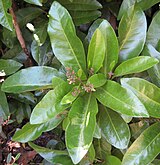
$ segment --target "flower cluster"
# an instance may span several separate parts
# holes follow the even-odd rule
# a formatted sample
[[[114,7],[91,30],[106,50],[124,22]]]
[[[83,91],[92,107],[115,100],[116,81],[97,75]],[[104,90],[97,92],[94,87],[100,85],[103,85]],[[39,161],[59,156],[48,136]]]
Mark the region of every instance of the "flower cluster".
[[[94,88],[93,84],[87,83],[88,84],[84,84],[82,87],[82,89],[84,89],[87,93],[96,91]]]
[[[70,83],[68,84],[72,84],[76,83],[77,78],[75,72],[72,68],[68,67],[66,67],[66,71],[67,81]]]

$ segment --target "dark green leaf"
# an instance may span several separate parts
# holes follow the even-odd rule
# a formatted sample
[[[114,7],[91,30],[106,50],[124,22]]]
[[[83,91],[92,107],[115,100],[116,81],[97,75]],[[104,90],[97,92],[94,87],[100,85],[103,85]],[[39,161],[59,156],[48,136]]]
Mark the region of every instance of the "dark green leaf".
[[[151,163],[156,156],[160,153],[160,123],[155,123],[143,132],[134,142],[127,151],[124,156],[122,163],[122,165],[142,165]]]
[[[66,130],[66,145],[70,156],[74,164],[78,164],[85,155],[90,147],[92,143],[94,132],[96,124],[96,115],[98,111],[98,108],[96,100],[92,95],[93,94],[87,94],[82,97],[76,98],[78,99],[74,102],[68,115],[70,122]]]
[[[106,47],[105,46],[105,41],[103,35],[99,29],[97,29],[94,33],[91,39],[88,50],[88,54],[87,58],[88,68],[90,69],[92,68],[95,74],[100,68],[101,68],[104,60]]]
[[[49,131],[53,129],[59,125],[62,121],[66,115],[62,114],[63,115],[59,114],[58,115],[50,120],[43,124],[38,124],[32,125],[29,123],[25,124],[22,128],[22,129],[17,131],[14,135],[12,139],[13,141],[17,141],[23,143],[25,143],[29,141],[32,141],[38,138],[42,133],[43,132]]]
[[[139,116],[148,117],[148,112],[138,98],[130,91],[120,86],[121,85],[113,81],[108,80],[106,84],[103,87],[97,88],[96,92],[94,92],[95,95],[100,102],[104,105],[116,111],[122,113],[120,114],[125,114],[129,116],[133,116],[137,117]]]
[[[22,64],[16,61],[12,60],[6,60],[0,59],[0,71],[4,70],[2,71],[4,71],[6,75],[9,75],[14,73],[18,70],[23,66]]]
[[[127,13],[124,14],[119,25],[118,31],[119,35],[120,51],[120,61],[124,61],[131,58],[138,56],[141,52],[145,43],[147,26],[146,19],[145,15],[142,10],[133,6],[132,7],[128,9]]]
[[[86,65],[85,54],[83,46],[80,40],[76,35],[75,27],[74,27],[71,16],[69,15],[68,11],[57,2],[53,2],[53,3],[49,12],[50,18],[49,22],[48,31],[52,45],[53,53],[54,51],[55,55],[60,62],[65,66],[63,67],[71,67],[76,73],[80,68],[83,72],[83,78],[85,77]]]
[[[43,67],[34,66],[36,67],[30,67],[26,69],[23,69],[19,71],[13,75],[7,78],[2,85],[2,90],[9,93],[19,93],[23,92],[36,90],[43,89],[52,88],[52,79],[55,77],[60,77],[60,73],[55,69],[50,67],[43,66]]]
[[[121,83],[123,87],[127,88],[133,92],[135,93],[135,94],[144,105],[146,108],[150,116],[157,117],[159,118],[160,116],[160,89],[158,87],[151,83],[143,79],[137,78],[123,78],[125,79],[121,79]]]
[[[111,72],[118,61],[118,59],[119,47],[117,38],[115,32],[112,27],[108,21],[104,20],[100,25],[99,28],[103,35],[105,39],[106,50],[105,57],[102,70],[105,75],[108,76],[108,73]]]
[[[63,165],[65,161],[65,164],[66,165],[73,165],[73,164],[66,151],[52,150],[47,148],[41,147],[31,142],[28,143],[30,147],[31,147],[45,159],[51,163],[61,165]]]
[[[71,90],[71,86],[66,83],[63,83],[56,87],[54,90],[50,90],[43,98],[34,108],[30,118],[30,123],[33,124],[39,124],[44,123],[61,113],[67,108],[68,108],[68,105],[62,105],[61,102],[62,98]]]
[[[12,3],[10,0],[1,0],[0,3],[0,24],[6,28],[12,31],[13,29],[12,19],[11,15],[7,12],[10,7],[11,7]]]
[[[100,120],[99,125],[101,129],[102,133],[107,141],[115,147],[120,149],[124,149],[128,146],[130,138],[130,131],[128,125],[126,123],[119,114],[109,109],[104,108],[106,107],[101,106],[100,115]]]
[[[150,68],[154,65],[158,63],[159,62],[156,58],[145,56],[138,56],[140,57],[136,57],[123,62],[115,69],[114,76],[116,77],[125,75],[134,73],[138,73],[146,70]]]
[[[28,3],[40,6],[42,6],[42,1],[44,0],[23,0],[26,1]]]

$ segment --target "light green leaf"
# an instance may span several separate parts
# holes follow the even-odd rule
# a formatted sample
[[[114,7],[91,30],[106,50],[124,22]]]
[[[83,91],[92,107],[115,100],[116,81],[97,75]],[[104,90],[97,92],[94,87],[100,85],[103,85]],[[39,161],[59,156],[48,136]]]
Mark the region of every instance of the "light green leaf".
[[[105,76],[103,75],[105,74],[97,73],[99,74],[95,74],[88,78],[87,83],[89,84],[93,84],[94,88],[97,88],[103,86],[105,84],[107,80]]]
[[[4,71],[5,75],[9,75],[14,73],[23,66],[22,64],[16,61],[12,60],[6,60],[0,59],[0,71]]]
[[[98,9],[102,8],[102,5],[96,0],[80,0],[82,1],[76,0],[72,1],[68,0],[58,0],[58,2],[59,2],[68,10],[72,17],[74,21],[74,23],[78,26],[82,24],[85,24],[92,21],[96,19],[100,16],[101,16],[101,12],[96,9]]]
[[[10,0],[1,0],[0,3],[0,24],[11,31],[13,30],[12,18],[10,14],[7,12],[10,7],[11,7],[12,3]]]
[[[143,79],[137,78],[124,78],[120,80],[123,87],[127,88],[133,92],[135,93],[135,94],[144,105],[146,108],[150,116],[157,117],[159,118],[160,116],[160,89],[158,87],[151,83]]]
[[[101,129],[101,131],[103,135],[108,142],[115,147],[120,149],[124,149],[127,148],[128,145],[130,140],[130,131],[128,125],[126,123],[119,114],[111,110],[106,108],[103,106],[101,106],[100,109],[100,118],[99,125]]]
[[[23,129],[18,130],[14,135],[12,138],[13,141],[17,141],[23,143],[25,143],[29,141],[32,141],[38,138],[42,133],[42,132],[46,132],[51,130],[58,126],[66,116],[65,114],[59,114],[53,118],[45,123],[43,124],[36,124],[32,125],[29,123],[25,124],[22,128]]]
[[[56,69],[49,67],[44,66],[40,67],[41,66],[36,66],[34,67],[30,67],[26,69],[22,69],[6,79],[3,83],[2,86],[2,90],[9,93],[19,93],[28,91],[32,91],[42,89],[52,88],[52,79],[55,77],[60,77],[61,75]]]
[[[43,98],[35,107],[32,112],[30,119],[30,123],[33,124],[39,124],[44,123],[61,113],[67,108],[70,106],[66,105],[62,105],[61,102],[62,98],[71,90],[71,86],[67,83],[63,83],[56,87],[54,90],[50,90]]]
[[[140,101],[131,91],[127,90],[124,88],[119,84],[113,81],[108,80],[106,84],[102,87],[96,89],[96,93],[95,91],[94,94],[98,100],[99,101],[104,105],[122,114],[125,114],[129,116],[140,117],[148,117],[148,113],[144,106]]]
[[[134,142],[130,147],[125,154],[123,159],[122,161],[122,165],[142,165],[151,163],[156,156],[160,153],[160,124],[159,122],[154,124],[144,131]]]
[[[138,73],[146,70],[150,68],[154,65],[158,63],[160,63],[158,62],[160,61],[155,58],[147,56],[140,56],[138,57],[137,57],[127,60],[123,62],[115,69],[114,76],[116,77],[125,75],[134,73]]]
[[[105,165],[121,165],[121,163],[120,159],[114,156],[110,155],[108,156],[107,156]]]
[[[78,164],[85,155],[90,147],[92,143],[94,132],[96,124],[96,115],[98,111],[98,108],[96,100],[92,95],[93,94],[87,94],[82,97],[76,98],[78,99],[74,102],[68,115],[70,122],[66,130],[66,145],[70,156],[74,164]]]
[[[83,72],[83,73],[82,77],[85,78],[86,66],[85,54],[84,49],[82,43],[78,37],[76,35],[75,27],[74,27],[71,16],[69,15],[68,11],[57,2],[53,2],[53,3],[49,12],[50,17],[49,22],[48,31],[52,45],[52,48],[54,53],[58,60],[62,63],[64,67],[71,67],[76,73],[80,68]]]
[[[34,149],[38,154],[51,163],[61,165],[63,165],[65,161],[65,165],[73,165],[73,164],[70,158],[69,157],[67,152],[65,151],[56,150],[52,150],[47,148],[41,147],[31,142],[28,143],[30,147]]]
[[[94,33],[91,40],[89,45],[87,58],[88,68],[90,69],[92,68],[95,74],[101,67],[102,67],[105,55],[105,49],[106,51],[105,42],[103,35],[99,29],[97,29]]]
[[[41,6],[42,6],[42,1],[44,0],[24,0],[25,2],[36,5]]]
[[[131,58],[138,56],[141,52],[143,48],[145,42],[146,36],[147,24],[145,15],[141,9],[137,8],[134,6],[132,6],[132,7],[128,9],[127,13],[125,13],[120,22],[118,30],[120,47],[120,61],[124,61]]]
[[[115,32],[112,27],[108,21],[104,20],[100,25],[99,28],[103,35],[105,39],[105,43],[106,47],[105,57],[103,65],[102,71],[108,78],[108,73],[111,72],[118,61],[118,59],[119,47],[117,38]]]
[[[4,118],[2,119],[4,120],[8,119],[8,117],[10,114],[8,105],[7,100],[5,93],[1,91],[1,84],[0,87],[0,117]]]

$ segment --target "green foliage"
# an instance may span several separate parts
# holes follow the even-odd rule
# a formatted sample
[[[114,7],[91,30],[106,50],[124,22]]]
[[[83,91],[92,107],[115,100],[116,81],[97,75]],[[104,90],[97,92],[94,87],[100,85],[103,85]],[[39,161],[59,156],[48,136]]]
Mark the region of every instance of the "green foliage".
[[[1,23],[0,32],[1,37],[0,44],[1,57],[0,62],[0,128],[2,128],[4,122],[10,116],[15,123],[22,123],[24,117],[28,119],[20,130],[16,130],[11,140],[22,143],[26,143],[45,159],[44,164],[61,164],[69,165],[76,164],[83,165],[88,164],[121,165],[144,165],[153,164],[159,160],[155,159],[160,152],[160,126],[159,122],[160,114],[160,34],[159,30],[160,22],[160,11],[152,18],[153,10],[152,6],[160,2],[156,0],[147,1],[143,0],[131,0],[120,2],[120,9],[116,12],[113,8],[117,7],[117,0],[112,0],[103,1],[102,5],[98,0],[59,0],[55,1],[37,0],[30,0],[18,1],[19,5],[21,6],[15,14],[26,45],[24,48],[17,29],[13,29],[12,18],[8,11],[11,6],[11,1],[4,2],[3,0],[0,3],[0,19]],[[57,128],[62,133],[57,133],[57,138],[64,146],[51,148],[38,146],[32,142],[42,135],[43,132],[53,133]],[[102,15],[107,14],[106,19],[96,19]],[[119,21],[119,26],[117,26],[115,18]],[[152,24],[149,25],[148,17]]]

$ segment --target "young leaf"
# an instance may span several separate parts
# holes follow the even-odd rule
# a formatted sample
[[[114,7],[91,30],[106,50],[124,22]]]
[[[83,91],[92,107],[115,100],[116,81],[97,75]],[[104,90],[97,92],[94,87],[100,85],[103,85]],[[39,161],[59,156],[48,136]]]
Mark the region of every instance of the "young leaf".
[[[100,109],[100,120],[99,125],[101,129],[101,131],[106,140],[115,147],[120,149],[124,149],[128,146],[130,138],[130,131],[128,125],[126,123],[119,114],[109,109],[104,107],[105,106],[101,106]]]
[[[144,105],[146,108],[150,116],[156,117],[159,118],[160,116],[160,89],[158,87],[151,83],[143,79],[137,78],[124,78],[120,80],[122,81],[121,82],[122,86],[132,91],[139,99]]]
[[[78,99],[74,102],[68,115],[70,122],[66,130],[66,145],[70,156],[74,164],[78,164],[85,155],[90,147],[92,143],[94,132],[96,124],[96,115],[98,111],[97,101],[96,100],[92,95],[93,94],[86,94],[85,96],[77,98]]]
[[[73,164],[70,158],[69,157],[67,152],[65,151],[56,150],[52,150],[47,148],[41,147],[31,142],[28,143],[30,147],[34,149],[38,154],[48,161],[53,164],[64,164],[65,161],[65,165],[71,165]]]
[[[11,15],[7,12],[10,7],[11,7],[12,3],[10,0],[1,0],[0,3],[0,24],[6,28],[12,31],[13,29],[12,19]]]
[[[36,90],[43,89],[52,88],[52,79],[55,77],[59,77],[61,76],[59,72],[55,69],[50,67],[42,66],[34,66],[36,67],[31,67],[24,69],[21,70],[9,77],[3,82],[2,86],[2,90],[9,93],[19,93],[23,92]]]
[[[146,70],[150,68],[154,65],[158,63],[160,61],[155,58],[147,56],[138,56],[140,57],[136,57],[123,62],[115,69],[114,76],[116,77],[125,75],[134,73],[138,73]]]
[[[106,161],[106,165],[122,165],[120,159],[115,156],[109,155],[108,157],[107,155]]]
[[[95,74],[88,78],[87,83],[92,84],[93,84],[94,88],[97,88],[103,86],[106,82],[107,80],[105,76],[103,75],[105,74],[97,73],[99,74]]]
[[[105,20],[100,24],[99,28],[103,35],[105,39],[106,50],[105,51],[105,57],[103,65],[103,68],[101,69],[103,73],[107,76],[109,72],[111,72],[118,61],[118,59],[119,47],[117,38],[115,32],[112,27],[108,21]]]
[[[53,118],[45,123],[41,124],[36,124],[32,125],[29,123],[25,124],[22,128],[23,129],[18,130],[14,135],[12,138],[13,141],[17,141],[23,143],[25,143],[29,141],[32,141],[38,138],[42,133],[42,132],[46,132],[51,130],[58,126],[66,116],[67,115],[61,114],[63,115],[59,114]]]
[[[77,38],[76,33],[74,25],[72,21],[72,19],[67,10],[63,7],[57,2],[53,2],[53,3],[49,12],[50,18],[49,20],[48,31],[52,45],[52,48],[54,53],[58,60],[62,63],[64,67],[71,67],[76,73],[80,68],[83,72],[83,76],[82,74],[83,79],[85,77],[86,65],[85,54],[84,49],[82,43],[78,37]]]
[[[101,67],[102,67],[105,55],[105,49],[106,49],[105,45],[105,41],[103,35],[99,29],[97,29],[94,33],[90,42],[88,50],[88,54],[87,58],[88,68],[90,69],[92,68],[95,74]]]
[[[62,98],[71,90],[71,86],[66,83],[62,83],[53,90],[50,90],[43,98],[35,107],[32,112],[30,119],[30,123],[33,124],[39,124],[44,123],[61,113],[67,108],[70,106],[66,105],[62,105],[61,102]]]
[[[36,5],[41,6],[42,6],[42,0],[24,0],[25,2]]]
[[[134,142],[127,151],[124,156],[122,163],[122,165],[135,165],[146,164],[150,164],[153,160],[160,152],[160,123],[155,123],[144,131]]]
[[[4,118],[2,119],[4,120],[8,119],[8,117],[10,114],[8,105],[7,100],[5,93],[1,91],[1,84],[0,87],[0,117]]]
[[[120,22],[118,30],[120,47],[120,61],[124,61],[131,58],[138,56],[141,52],[143,48],[145,42],[146,36],[147,24],[145,15],[141,9],[134,6],[132,6],[132,7],[128,9],[127,13],[125,13]]]
[[[108,80],[106,84],[102,87],[96,89],[96,93],[95,91],[94,94],[98,100],[100,102],[104,105],[122,114],[125,114],[129,116],[140,117],[148,117],[148,113],[144,106],[140,101],[131,91],[127,90],[124,88],[119,84],[113,81]]]
[[[3,70],[5,74],[5,75],[9,75],[14,73],[23,66],[22,64],[16,61],[12,60],[6,60],[0,59],[0,71],[2,71]]]

